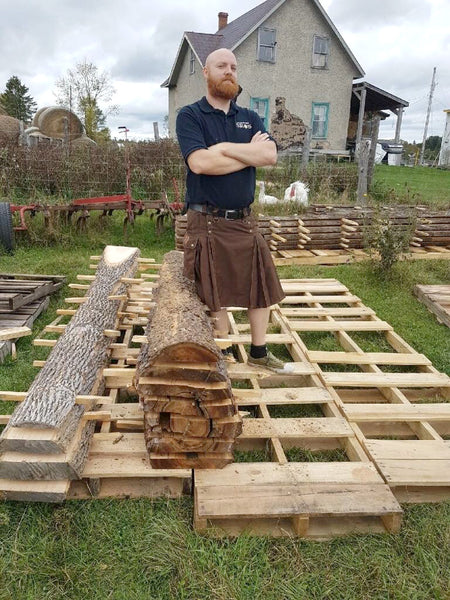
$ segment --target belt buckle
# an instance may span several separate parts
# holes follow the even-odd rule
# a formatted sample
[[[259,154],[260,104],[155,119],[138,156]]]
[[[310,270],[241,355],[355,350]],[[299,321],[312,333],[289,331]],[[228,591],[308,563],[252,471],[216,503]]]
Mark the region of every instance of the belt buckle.
[[[234,210],[225,210],[225,216],[224,214],[225,219],[234,220],[239,217],[235,216],[227,216],[230,214],[237,215],[235,214],[239,211],[232,209]]]

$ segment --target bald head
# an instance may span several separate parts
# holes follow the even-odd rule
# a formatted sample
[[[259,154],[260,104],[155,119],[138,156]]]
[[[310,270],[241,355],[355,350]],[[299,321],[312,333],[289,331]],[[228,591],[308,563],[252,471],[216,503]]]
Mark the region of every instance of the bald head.
[[[205,68],[207,68],[214,64],[218,62],[224,61],[232,63],[237,66],[236,60],[235,56],[231,50],[225,48],[221,48],[214,51],[207,56],[205,64]]]

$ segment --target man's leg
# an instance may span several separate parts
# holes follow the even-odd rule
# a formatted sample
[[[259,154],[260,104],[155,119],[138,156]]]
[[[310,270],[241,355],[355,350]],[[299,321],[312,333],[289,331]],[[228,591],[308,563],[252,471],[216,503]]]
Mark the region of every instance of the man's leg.
[[[229,327],[227,313],[226,309],[222,309],[216,312],[211,311],[211,317],[214,321],[213,325],[215,330],[218,337],[228,337]]]
[[[276,371],[283,370],[285,364],[266,349],[266,337],[270,314],[270,307],[265,308],[248,309],[248,315],[250,324],[252,341],[248,361],[251,364],[260,365]]]
[[[264,308],[248,309],[248,316],[251,330],[252,344],[256,346],[260,346],[265,345],[266,341],[266,334],[269,321],[270,313],[270,307]]]
[[[226,309],[222,309],[216,312],[211,311],[211,317],[214,321],[213,325],[215,332],[215,337],[222,338],[227,338],[229,334],[229,325],[227,313]],[[224,355],[224,359],[228,362],[235,362],[231,344],[226,348],[222,348],[222,354]]]

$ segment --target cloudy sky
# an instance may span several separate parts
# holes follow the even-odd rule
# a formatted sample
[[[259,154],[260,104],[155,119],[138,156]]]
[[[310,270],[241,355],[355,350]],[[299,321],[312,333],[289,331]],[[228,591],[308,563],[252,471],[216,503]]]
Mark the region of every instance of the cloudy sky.
[[[170,0],[164,1],[144,0],[0,0],[1,21],[0,40],[0,91],[4,91],[6,80],[16,74],[28,88],[39,107],[55,104],[55,81],[78,63],[87,60],[110,74],[116,93],[112,101],[120,107],[119,115],[107,119],[112,135],[116,135],[118,126],[125,125],[130,129],[130,137],[137,139],[153,138],[153,121],[159,121],[161,131],[164,116],[167,112],[167,90],[159,87],[169,73],[184,30],[213,33],[217,30],[217,12],[229,12],[229,22],[259,4],[259,0]],[[410,102],[403,119],[402,139],[422,141],[433,67],[438,68],[428,135],[443,135],[445,119],[443,109],[450,109],[450,1],[442,0],[322,0],[322,4],[366,73],[365,80]],[[395,116],[390,116],[383,125],[381,136],[389,138],[395,134]]]

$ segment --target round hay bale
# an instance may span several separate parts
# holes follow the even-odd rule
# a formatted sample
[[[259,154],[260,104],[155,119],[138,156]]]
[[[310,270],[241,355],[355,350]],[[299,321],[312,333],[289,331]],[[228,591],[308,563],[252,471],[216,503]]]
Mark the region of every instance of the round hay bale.
[[[35,114],[33,118],[32,125],[39,128],[39,121],[40,115],[49,107],[43,107],[39,109],[38,109]]]
[[[13,143],[18,144],[19,137],[20,133],[20,121],[13,117],[5,115],[0,115],[0,144],[4,144],[4,145]]]
[[[64,139],[66,130],[65,123],[65,119],[67,119],[67,126],[69,134],[69,139],[73,141],[78,138],[83,134],[83,126],[79,118],[72,112],[67,109],[59,107],[48,107],[40,113],[36,125],[44,135],[53,138]]]
[[[88,137],[85,134],[83,135],[72,142],[72,148],[81,149],[87,148],[90,147],[95,146],[97,145],[95,141]]]

